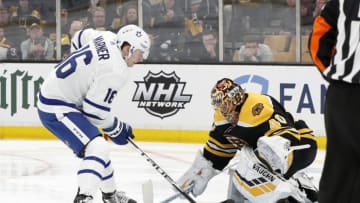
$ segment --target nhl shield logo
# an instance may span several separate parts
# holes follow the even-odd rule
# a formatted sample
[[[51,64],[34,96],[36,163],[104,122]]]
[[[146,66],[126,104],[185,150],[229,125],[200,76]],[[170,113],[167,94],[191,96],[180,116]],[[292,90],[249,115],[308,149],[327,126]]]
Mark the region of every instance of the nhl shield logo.
[[[150,70],[147,75],[144,77],[144,81],[135,81],[137,88],[132,101],[138,102],[138,108],[143,108],[150,114],[154,116],[158,117],[162,119],[174,115],[181,109],[185,109],[185,104],[190,102],[192,95],[188,94],[182,94],[185,88],[186,82],[180,82],[180,78],[176,75],[175,71],[168,74],[162,71],[158,73],[152,73]]]

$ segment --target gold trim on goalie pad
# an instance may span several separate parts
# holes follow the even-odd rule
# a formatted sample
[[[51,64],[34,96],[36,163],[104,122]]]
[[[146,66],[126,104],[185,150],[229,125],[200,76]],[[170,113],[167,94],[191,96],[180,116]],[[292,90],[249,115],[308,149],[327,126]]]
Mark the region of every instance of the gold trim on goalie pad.
[[[244,178],[239,174],[235,171],[234,175],[233,175],[237,183],[247,191],[254,196],[257,196],[274,191],[276,188],[276,186],[275,185],[264,178],[262,177],[256,178],[250,181],[249,181]]]

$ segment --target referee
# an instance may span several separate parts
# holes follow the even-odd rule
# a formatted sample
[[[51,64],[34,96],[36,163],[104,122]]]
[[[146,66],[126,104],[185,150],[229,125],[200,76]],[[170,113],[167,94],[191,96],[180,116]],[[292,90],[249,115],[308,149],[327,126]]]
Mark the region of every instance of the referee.
[[[313,61],[323,76],[329,83],[326,98],[324,119],[327,137],[327,144],[325,162],[320,181],[319,192],[319,203],[360,203],[360,25],[359,0],[330,0],[324,7],[320,15],[315,18],[312,31],[309,41],[309,48]]]

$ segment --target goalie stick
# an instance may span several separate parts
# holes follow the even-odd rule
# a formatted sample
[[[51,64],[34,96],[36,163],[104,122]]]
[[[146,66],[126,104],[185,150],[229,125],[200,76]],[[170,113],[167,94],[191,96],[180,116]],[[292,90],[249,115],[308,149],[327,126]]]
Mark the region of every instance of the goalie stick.
[[[179,193],[175,193],[175,194],[160,202],[161,203],[169,203],[177,198],[181,196],[181,194]],[[194,184],[190,184],[188,187],[184,188],[184,192],[189,193],[192,189],[194,186]],[[234,200],[230,199],[228,199],[226,200],[219,203],[235,203]]]
[[[127,140],[140,152],[141,156],[144,156],[146,159],[165,179],[191,203],[196,203],[196,201],[179,187],[176,183],[161,167],[154,161],[138,146],[135,143],[132,139],[128,138]]]

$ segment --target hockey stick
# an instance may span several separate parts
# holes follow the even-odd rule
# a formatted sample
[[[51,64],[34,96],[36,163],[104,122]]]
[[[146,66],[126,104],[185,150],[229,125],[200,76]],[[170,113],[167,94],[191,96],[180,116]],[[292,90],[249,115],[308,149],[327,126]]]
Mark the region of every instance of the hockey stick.
[[[178,192],[176,193],[162,201],[159,203],[168,203],[174,200],[182,195],[182,194]],[[183,191],[186,193],[188,193],[193,189],[194,185],[195,184],[191,184],[189,185],[185,188],[184,189]]]
[[[140,152],[141,156],[144,156],[146,159],[168,182],[178,191],[190,202],[192,203],[196,203],[196,201],[192,198],[177,185],[176,183],[163,169],[154,161],[139,147],[138,147],[132,139],[128,138],[127,140]]]

